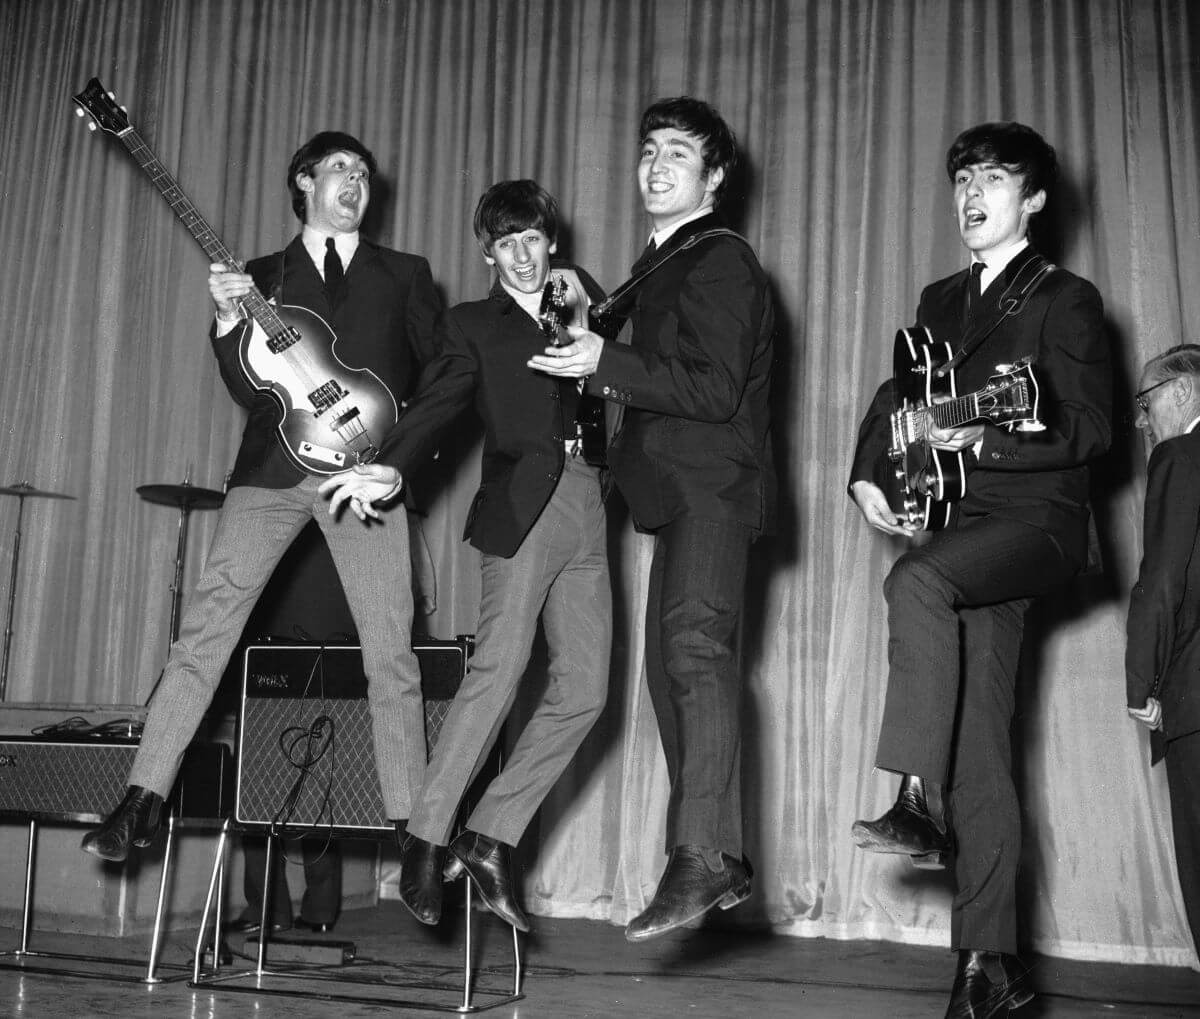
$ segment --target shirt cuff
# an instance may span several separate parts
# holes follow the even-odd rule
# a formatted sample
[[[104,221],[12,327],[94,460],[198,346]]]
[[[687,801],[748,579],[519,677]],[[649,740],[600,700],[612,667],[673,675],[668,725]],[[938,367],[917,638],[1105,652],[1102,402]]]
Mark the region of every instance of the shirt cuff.
[[[215,336],[220,337],[224,336],[235,330],[242,321],[241,317],[236,317],[232,319],[225,319],[218,313],[214,316],[215,324]]]

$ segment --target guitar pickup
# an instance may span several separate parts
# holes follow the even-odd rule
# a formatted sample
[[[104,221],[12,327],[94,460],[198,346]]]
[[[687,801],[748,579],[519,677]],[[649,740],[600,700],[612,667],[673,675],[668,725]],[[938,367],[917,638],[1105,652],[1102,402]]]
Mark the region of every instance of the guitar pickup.
[[[329,380],[308,394],[308,399],[314,410],[314,416],[319,417],[334,406],[347,395],[348,391],[344,389],[334,380]]]

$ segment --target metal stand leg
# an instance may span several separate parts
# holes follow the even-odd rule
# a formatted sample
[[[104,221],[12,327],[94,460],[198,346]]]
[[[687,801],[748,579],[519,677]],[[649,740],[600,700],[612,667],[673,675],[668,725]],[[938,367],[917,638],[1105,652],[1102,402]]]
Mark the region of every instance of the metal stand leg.
[[[193,963],[192,983],[195,984],[199,979],[205,944],[205,939],[210,912],[214,912],[213,941],[214,969],[219,969],[221,926],[221,900],[227,841],[230,827],[230,823],[227,819],[222,827],[218,842],[195,948]],[[216,897],[216,907],[214,911],[214,892]]]
[[[273,828],[267,839],[264,869],[262,903],[257,958],[257,973],[259,977],[263,975],[270,924],[269,916],[272,900],[272,877],[276,839]]]
[[[166,897],[175,838],[175,815],[173,811],[168,818],[167,835],[156,906],[155,919],[147,971],[142,983],[153,984],[161,982],[156,973],[160,950]]]
[[[27,856],[22,921],[22,930],[20,947],[14,954],[20,957],[28,954],[28,947],[31,924],[31,914],[32,892],[36,851],[37,822],[31,819],[29,823],[29,835],[27,849]]]
[[[519,933],[516,927],[512,927],[514,968],[513,991],[514,996],[519,994],[523,975],[519,937]]]
[[[473,887],[470,879],[464,871],[463,878],[465,885],[465,932],[464,955],[463,999],[460,1011],[467,1012],[471,1010],[471,1003],[473,991],[473,923]]]

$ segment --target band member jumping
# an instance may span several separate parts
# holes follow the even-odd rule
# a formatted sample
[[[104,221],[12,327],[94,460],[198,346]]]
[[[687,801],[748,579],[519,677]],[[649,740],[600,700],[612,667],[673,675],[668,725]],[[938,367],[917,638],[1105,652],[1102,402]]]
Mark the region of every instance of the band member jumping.
[[[928,438],[935,448],[963,453],[972,469],[948,526],[898,559],[884,584],[889,626],[889,677],[876,765],[905,776],[897,803],[880,819],[855,823],[854,838],[863,849],[924,857],[955,849],[951,942],[959,961],[947,1017],[992,1017],[1032,998],[1027,975],[1017,959],[1016,876],[1021,845],[1019,808],[1012,773],[1010,733],[1025,612],[1033,599],[1062,585],[1080,570],[1087,558],[1089,462],[1107,449],[1110,441],[1111,372],[1100,297],[1090,282],[1045,264],[1026,240],[1030,222],[1044,207],[1056,173],[1056,153],[1035,131],[1016,123],[990,123],[971,128],[955,139],[946,159],[958,229],[971,266],[931,285],[921,294],[916,323],[954,347],[959,390],[980,390],[999,364],[1031,358],[1040,390],[1040,430],[1010,430],[988,423],[932,428]],[[888,454],[892,386],[882,385],[861,426],[849,490],[867,523],[888,535],[909,536],[915,527],[897,514],[873,478],[876,463]],[[949,816],[938,807],[944,787]]]
[[[199,724],[254,605],[285,550],[308,520],[316,516],[336,566],[361,640],[383,803],[389,819],[404,820],[423,778],[426,751],[419,667],[409,641],[413,612],[408,528],[403,505],[380,513],[380,525],[365,528],[356,520],[330,518],[318,489],[319,478],[304,472],[284,450],[280,433],[281,407],[274,397],[249,383],[240,352],[246,329],[253,328],[242,307],[253,289],[278,305],[305,308],[327,322],[336,336],[335,353],[348,367],[371,370],[397,404],[409,393],[421,367],[434,355],[434,325],[442,306],[424,258],[379,247],[358,235],[368,205],[375,159],[357,139],[339,132],[319,132],[293,155],[286,178],[301,231],[285,250],[249,262],[244,273],[220,263],[211,266],[207,284],[217,310],[211,338],[223,379],[235,400],[248,410],[248,420],[203,572],[183,614],[180,631],[153,699],[124,799],[100,827],[84,835],[82,849],[107,860],[124,861],[131,846],[147,846],[156,832],[185,748]]]
[[[376,463],[324,482],[321,492],[332,495],[330,513],[349,501],[367,522],[377,511],[372,502],[389,496],[404,477],[436,451],[439,437],[473,405],[485,429],[480,486],[470,510],[464,537],[481,552],[481,598],[474,659],[442,726],[402,844],[401,900],[420,922],[436,924],[441,917],[443,873],[451,878],[464,868],[490,909],[520,931],[530,927],[517,895],[510,856],[539,806],[602,711],[607,695],[611,638],[611,593],[599,469],[585,461],[576,425],[583,400],[578,386],[531,371],[526,363],[562,325],[585,321],[588,302],[604,296],[589,275],[570,265],[553,263],[559,226],[557,202],[533,180],[496,183],[479,199],[473,229],[486,262],[497,270],[489,297],[457,305],[446,314],[439,357],[431,364]],[[497,738],[528,666],[539,620],[544,630],[549,656],[547,681],[541,700],[457,837],[450,839],[463,795]],[[545,321],[546,287],[563,291],[557,321]]]
[[[774,310],[766,276],[748,242],[724,228],[716,212],[736,167],[735,135],[712,106],[687,96],[656,102],[642,114],[637,182],[652,228],[651,244],[631,272],[653,271],[630,293],[631,344],[609,341],[594,332],[571,328],[572,344],[547,350],[529,363],[556,378],[587,378],[587,391],[618,405],[625,413],[608,457],[613,476],[640,530],[655,535],[646,614],[646,671],[671,785],[666,824],[667,865],[651,902],[625,929],[629,941],[650,939],[696,919],[715,906],[729,909],[751,895],[751,867],[743,855],[739,636],[750,545],[773,526],[775,478],[771,450],[768,398],[773,354]]]

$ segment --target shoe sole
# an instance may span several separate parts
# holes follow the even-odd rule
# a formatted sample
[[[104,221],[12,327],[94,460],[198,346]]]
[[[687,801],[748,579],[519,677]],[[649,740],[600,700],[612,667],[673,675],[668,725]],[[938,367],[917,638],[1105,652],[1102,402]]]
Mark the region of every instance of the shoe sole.
[[[108,862],[119,863],[125,862],[128,854],[110,854],[102,852],[95,846],[84,843],[80,846],[83,851]]]
[[[91,840],[86,834],[80,845],[81,850],[109,862],[120,863],[125,862],[129,855],[128,848],[124,853],[116,854],[110,854],[100,851],[96,844],[96,840]],[[149,847],[157,836],[159,830],[157,826],[150,838],[131,839],[131,847],[143,849]]]
[[[883,838],[855,824],[851,833],[857,847],[864,850],[883,854],[908,856],[916,869],[941,870],[945,868],[949,853],[945,850],[916,851],[912,848]]]
[[[914,868],[922,870],[938,871],[946,869],[947,863],[947,854],[942,851],[935,851],[930,853],[910,855],[910,862]]]
[[[731,909],[748,899],[751,893],[750,883],[748,879],[744,884],[716,898],[703,908],[676,922],[644,933],[636,932],[630,933],[628,926],[625,932],[626,941],[636,943],[647,941],[689,924],[702,917],[711,910],[718,907],[723,910]]]

